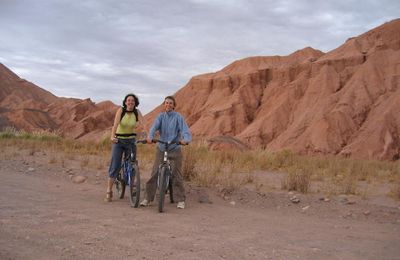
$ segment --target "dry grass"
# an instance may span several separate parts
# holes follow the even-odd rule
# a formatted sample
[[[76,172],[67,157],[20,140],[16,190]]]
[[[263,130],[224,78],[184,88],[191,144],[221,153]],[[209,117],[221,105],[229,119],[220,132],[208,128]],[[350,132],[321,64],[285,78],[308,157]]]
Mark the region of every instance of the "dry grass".
[[[393,165],[391,174],[390,179],[392,183],[392,187],[389,195],[395,199],[398,200],[400,200],[400,161],[397,162],[397,163]]]
[[[255,176],[255,172],[265,172],[272,171],[285,173],[280,187],[285,190],[294,190],[304,193],[310,192],[313,181],[322,183],[320,191],[329,194],[361,194],[367,192],[358,187],[360,182],[372,183],[381,182],[392,182],[391,196],[400,199],[400,162],[368,161],[326,156],[299,156],[287,150],[273,153],[265,150],[239,151],[210,151],[204,143],[194,143],[189,146],[184,147],[183,175],[185,180],[207,187],[220,187],[228,189],[239,189],[245,185],[250,183],[257,187],[263,186]],[[38,132],[30,134],[19,132],[14,129],[8,129],[0,133],[0,145],[9,148],[4,157],[16,155],[20,150],[27,149],[29,155],[33,155],[37,152],[41,151],[52,154],[61,154],[59,159],[52,155],[48,163],[59,163],[64,167],[72,161],[77,161],[81,168],[91,168],[97,170],[107,170],[111,153],[111,145],[107,138],[99,143],[81,142],[64,139],[51,132]],[[138,158],[141,170],[150,170],[154,161],[154,145],[144,145],[138,144]]]
[[[291,191],[297,191],[303,193],[307,193],[309,190],[311,182],[310,179],[310,173],[303,169],[295,167],[292,167],[287,170],[287,173],[285,177],[282,182],[282,189],[285,189]]]
[[[393,185],[391,190],[390,194],[394,199],[399,200],[400,200],[400,178],[398,178]]]

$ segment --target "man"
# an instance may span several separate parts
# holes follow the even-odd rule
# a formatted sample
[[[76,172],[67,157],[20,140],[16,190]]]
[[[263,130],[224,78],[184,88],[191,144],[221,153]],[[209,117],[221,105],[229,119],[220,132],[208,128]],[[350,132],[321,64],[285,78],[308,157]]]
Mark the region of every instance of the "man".
[[[158,131],[160,135],[160,140],[167,142],[175,142],[179,141],[182,145],[189,143],[192,139],[190,131],[183,117],[179,113],[175,111],[176,103],[174,96],[167,96],[164,101],[164,106],[165,112],[160,113],[155,120],[149,132],[147,140],[148,143],[152,143],[155,133]],[[183,180],[181,168],[182,168],[182,153],[180,145],[174,144],[169,147],[169,155],[172,169],[174,197],[178,203],[176,208],[185,209],[185,190],[183,184]],[[151,177],[146,184],[146,198],[141,202],[140,206],[147,206],[154,200],[157,184],[157,175],[158,167],[163,160],[163,153],[165,149],[165,145],[159,143],[157,148],[155,161],[153,167]]]

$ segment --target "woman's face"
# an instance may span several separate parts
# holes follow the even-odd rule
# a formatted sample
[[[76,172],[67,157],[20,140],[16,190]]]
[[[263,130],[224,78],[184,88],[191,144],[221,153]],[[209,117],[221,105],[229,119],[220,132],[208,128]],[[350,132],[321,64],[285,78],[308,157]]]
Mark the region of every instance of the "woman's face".
[[[133,96],[130,96],[126,99],[125,104],[128,111],[132,111],[134,108],[135,104],[135,100]]]

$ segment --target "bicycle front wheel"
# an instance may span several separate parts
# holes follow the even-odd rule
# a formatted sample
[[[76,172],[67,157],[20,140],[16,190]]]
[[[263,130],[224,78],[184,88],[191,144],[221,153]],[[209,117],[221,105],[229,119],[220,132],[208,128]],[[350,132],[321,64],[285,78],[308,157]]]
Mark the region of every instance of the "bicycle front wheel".
[[[126,184],[122,176],[124,175],[124,173],[122,169],[121,170],[114,182],[115,184],[118,195],[119,198],[122,199],[124,198],[124,196]]]
[[[136,208],[139,206],[140,196],[140,184],[141,186],[140,179],[140,175],[139,168],[137,164],[136,164],[132,166],[133,170],[131,175],[129,189],[130,187],[130,198],[131,206]]]
[[[167,190],[169,180],[168,179],[168,171],[166,167],[162,167],[160,168],[159,177],[159,201],[158,208],[160,213],[164,211],[164,208],[165,194]]]
[[[173,192],[172,177],[169,179],[169,182],[168,187],[170,199],[170,203],[174,203]]]

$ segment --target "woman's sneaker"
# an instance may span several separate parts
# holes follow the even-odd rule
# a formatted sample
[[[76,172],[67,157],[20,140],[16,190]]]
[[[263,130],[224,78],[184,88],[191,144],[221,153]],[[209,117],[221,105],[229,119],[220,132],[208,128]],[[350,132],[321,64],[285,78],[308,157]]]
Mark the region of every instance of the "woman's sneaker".
[[[113,193],[111,190],[110,192],[106,192],[106,197],[104,199],[105,202],[111,202],[112,201]]]
[[[184,209],[185,207],[185,202],[183,201],[179,202],[178,201],[177,208],[180,209]]]

